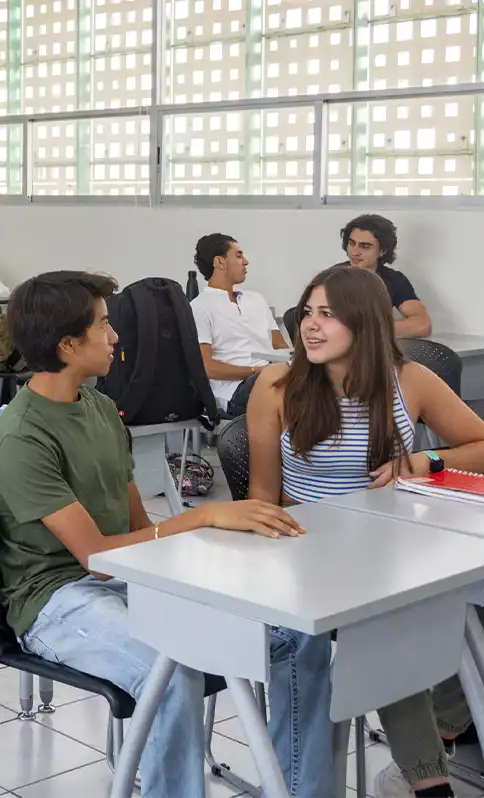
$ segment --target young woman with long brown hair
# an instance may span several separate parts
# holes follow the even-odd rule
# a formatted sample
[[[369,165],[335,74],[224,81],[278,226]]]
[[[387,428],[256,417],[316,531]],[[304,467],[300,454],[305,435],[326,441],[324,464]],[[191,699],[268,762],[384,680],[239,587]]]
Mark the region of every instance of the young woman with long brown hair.
[[[406,362],[396,343],[391,303],[382,280],[372,272],[339,265],[320,273],[306,288],[297,307],[299,328],[292,363],[272,365],[263,370],[252,392],[248,410],[250,450],[250,497],[282,504],[321,500],[326,496],[387,486],[398,475],[428,475],[431,461],[425,452],[412,453],[416,422],[419,418],[450,447],[438,453],[448,467],[484,473],[484,424],[440,378],[419,364]],[[399,798],[403,796],[451,796],[444,746],[438,732],[428,694],[422,693],[379,711],[397,765],[378,775],[374,791],[377,798]],[[439,687],[442,706],[448,693],[455,696],[455,679]]]

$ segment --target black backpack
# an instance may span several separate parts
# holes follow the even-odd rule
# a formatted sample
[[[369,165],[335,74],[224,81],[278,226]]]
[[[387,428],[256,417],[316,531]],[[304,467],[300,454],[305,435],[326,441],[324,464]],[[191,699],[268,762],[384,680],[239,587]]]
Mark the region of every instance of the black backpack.
[[[125,424],[138,425],[188,420],[194,418],[204,421],[203,414],[209,417],[208,429],[218,422],[218,410],[203,364],[195,323],[190,305],[178,282],[163,278],[146,278],[128,286],[121,292],[109,298],[107,302],[110,320],[119,337],[119,342],[115,348],[113,363],[107,376],[99,380],[97,388],[114,400]]]

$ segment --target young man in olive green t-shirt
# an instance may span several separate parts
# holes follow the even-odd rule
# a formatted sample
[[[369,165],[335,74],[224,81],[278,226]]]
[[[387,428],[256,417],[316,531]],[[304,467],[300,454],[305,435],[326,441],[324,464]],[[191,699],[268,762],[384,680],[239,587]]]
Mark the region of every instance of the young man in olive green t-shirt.
[[[118,337],[109,323],[105,299],[117,288],[114,281],[104,276],[65,271],[40,275],[17,287],[9,303],[10,336],[34,373],[28,385],[19,393],[0,417],[0,577],[8,621],[27,651],[113,682],[138,699],[156,655],[152,649],[128,636],[126,584],[89,571],[88,556],[99,551],[151,540],[155,530],[147,515],[134,482],[125,430],[111,400],[83,384],[87,378],[106,375]],[[271,679],[271,723],[275,747],[288,787],[306,798],[328,798],[331,794],[331,726],[329,722],[329,636],[312,637],[279,628],[271,634],[277,664]],[[179,665],[158,711],[140,761],[142,798],[204,798],[203,751],[203,676]],[[160,538],[205,526],[260,532],[268,536],[297,535],[300,527],[282,509],[258,501],[205,505],[168,520],[157,527]]]

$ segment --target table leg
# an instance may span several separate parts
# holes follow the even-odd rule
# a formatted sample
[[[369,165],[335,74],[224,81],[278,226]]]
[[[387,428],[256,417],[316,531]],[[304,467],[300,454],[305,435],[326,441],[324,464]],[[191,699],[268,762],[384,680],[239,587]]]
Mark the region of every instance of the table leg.
[[[116,768],[111,793],[111,798],[131,798],[141,755],[160,703],[176,667],[176,662],[160,654],[156,660],[147,679],[133,715],[121,752]]]
[[[481,750],[484,754],[484,685],[470,648],[468,642],[464,639],[461,668],[459,672],[459,677],[469,706],[479,739]]]
[[[288,792],[262,716],[249,680],[233,677],[226,677],[227,685],[232,695],[254,759],[262,782],[265,798],[289,798]]]

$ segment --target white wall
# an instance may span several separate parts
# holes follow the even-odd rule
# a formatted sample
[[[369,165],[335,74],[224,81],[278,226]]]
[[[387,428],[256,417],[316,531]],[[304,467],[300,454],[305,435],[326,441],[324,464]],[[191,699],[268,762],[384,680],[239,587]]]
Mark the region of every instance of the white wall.
[[[338,231],[348,220],[362,211],[345,208],[302,210],[139,208],[92,206],[0,206],[0,280],[11,286],[41,271],[65,268],[82,269],[87,268],[110,272],[124,285],[142,277],[158,275],[177,279],[185,286],[188,268],[192,268],[194,245],[201,235],[217,231],[232,235],[241,242],[250,262],[247,286],[260,291],[279,314],[295,303],[305,284],[316,272],[343,258]],[[400,242],[397,266],[408,275],[430,310],[436,331],[484,333],[484,271],[478,259],[484,232],[484,214],[479,211],[418,210],[382,210],[397,224]]]

